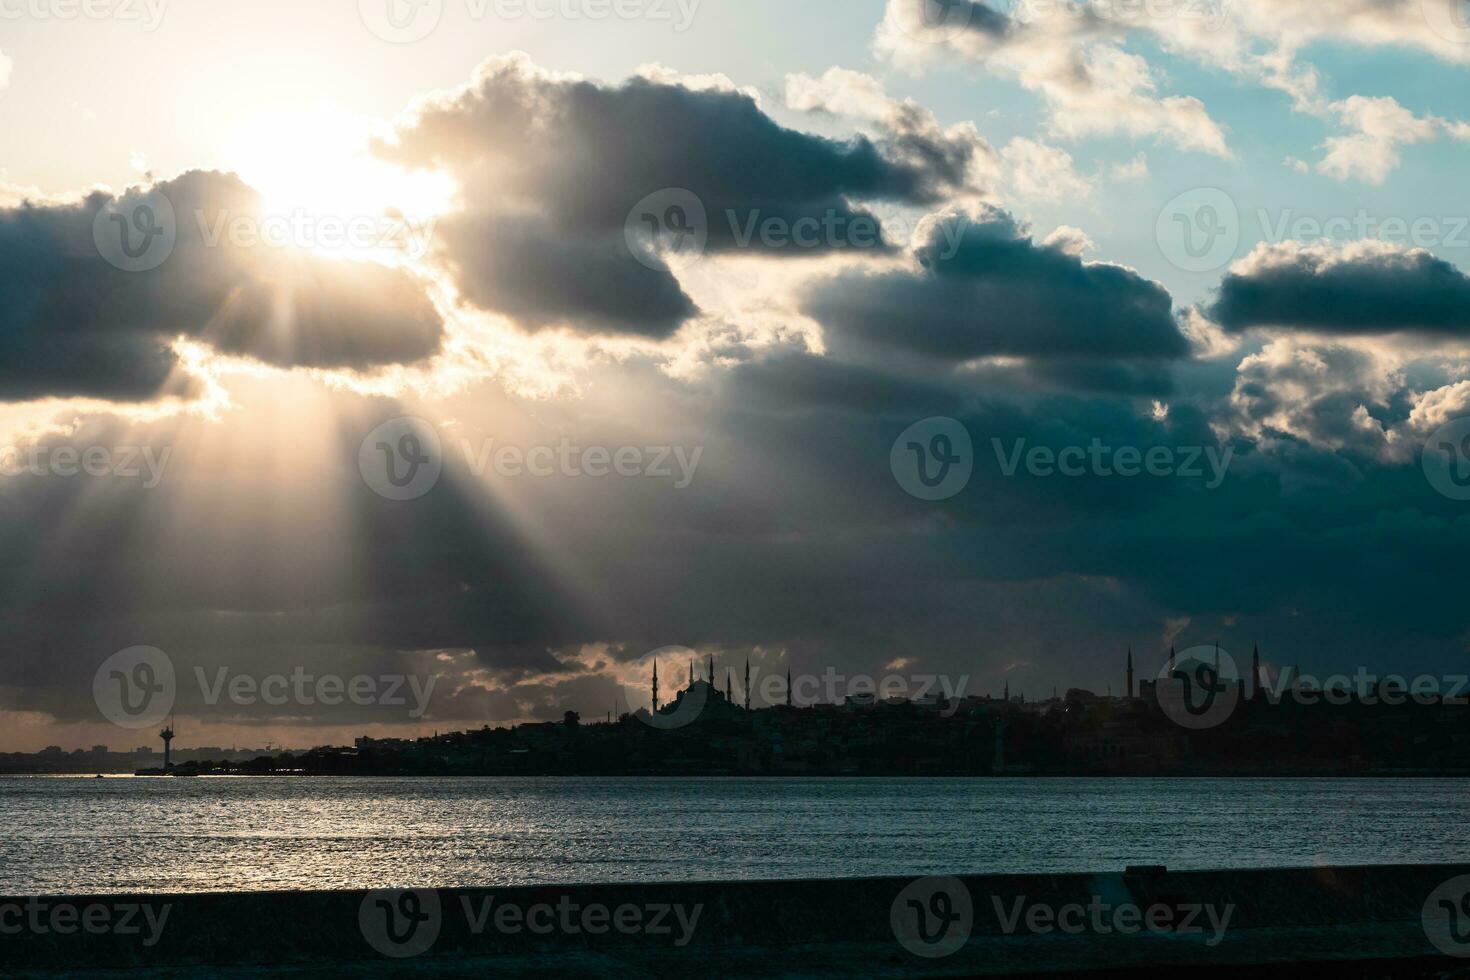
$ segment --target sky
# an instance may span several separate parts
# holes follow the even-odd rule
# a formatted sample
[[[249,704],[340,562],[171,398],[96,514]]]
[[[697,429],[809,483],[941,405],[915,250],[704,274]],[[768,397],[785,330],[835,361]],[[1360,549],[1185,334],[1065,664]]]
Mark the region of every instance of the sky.
[[[695,658],[741,674],[824,677],[839,697],[867,678],[981,694],[1122,689],[1127,650],[1150,677],[1170,648],[1207,645],[1316,673],[1465,673],[1464,556],[1470,534],[1470,193],[1470,7],[1457,0],[806,0],[341,0],[217,5],[199,0],[0,0],[0,527],[0,750],[152,744],[165,716],[187,744],[312,746],[644,707],[656,661],[667,693]]]

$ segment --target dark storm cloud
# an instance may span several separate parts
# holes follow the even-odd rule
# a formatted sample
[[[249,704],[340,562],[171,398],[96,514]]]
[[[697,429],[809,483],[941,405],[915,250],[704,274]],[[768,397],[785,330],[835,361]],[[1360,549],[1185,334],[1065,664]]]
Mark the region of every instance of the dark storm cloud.
[[[1456,336],[1470,335],[1470,280],[1453,265],[1424,251],[1360,250],[1341,253],[1328,247],[1288,245],[1261,248],[1224,277],[1209,316],[1229,330],[1240,331],[1255,327],[1292,329],[1344,335],[1374,335],[1409,331]]]
[[[846,411],[869,417],[899,417],[920,414],[949,414],[959,410],[964,397],[955,390],[936,384],[932,379],[906,378],[868,367],[849,365],[805,352],[782,352],[748,361],[732,369],[728,377],[719,382],[734,398],[778,412],[812,409]]]
[[[1060,246],[1036,244],[1008,213],[990,207],[972,216],[953,213],[933,222],[915,252],[918,269],[881,272],[848,271],[809,287],[803,309],[823,324],[834,347],[859,344],[953,363],[999,355],[1045,358],[1171,359],[1185,356],[1189,347],[1174,318],[1171,297],[1163,287],[1124,267],[1084,262]]]
[[[617,331],[662,336],[694,309],[662,262],[643,272],[632,271],[624,230],[637,205],[652,195],[678,188],[692,193],[705,213],[709,252],[751,251],[775,257],[808,256],[845,248],[884,252],[879,221],[857,201],[887,201],[918,205],[936,204],[965,182],[973,145],[930,145],[914,138],[833,140],[781,127],[746,93],[636,78],[615,86],[568,79],[540,71],[522,56],[487,61],[469,88],[422,104],[382,153],[402,163],[450,171],[462,181],[464,219],[452,219],[444,253],[466,295],[478,306],[523,318],[531,328],[556,320],[589,332]],[[810,246],[791,247],[787,230],[776,243],[760,229],[773,220],[785,229],[822,229]]]
[[[1,547],[13,560],[0,571],[0,641],[7,649],[50,653],[0,659],[2,703],[72,719],[94,718],[90,675],[109,653],[140,642],[163,647],[182,667],[260,672],[436,671],[444,675],[427,719],[440,728],[606,710],[609,679],[577,657],[584,645],[611,644],[604,658],[621,664],[669,644],[760,652],[756,662],[877,673],[894,657],[917,657],[921,670],[995,677],[1016,658],[1044,665],[1031,681],[1097,687],[1115,674],[1121,649],[1158,641],[1167,620],[1188,620],[1180,646],[1221,638],[1230,651],[1261,638],[1270,654],[1317,669],[1355,663],[1419,669],[1452,662],[1462,624],[1457,556],[1470,546],[1470,523],[1412,467],[1293,442],[1268,453],[1241,439],[1222,445],[1207,404],[1181,399],[1159,416],[1130,397],[1008,391],[958,372],[911,374],[798,351],[752,353],[745,364],[694,382],[672,380],[646,359],[602,365],[582,399],[521,401],[488,382],[445,404],[445,477],[429,495],[407,503],[384,500],[365,486],[355,464],[363,436],[401,407],[334,394],[334,433],[321,456],[283,471],[273,440],[242,438],[265,384],[220,423],[183,419],[131,431],[97,424],[68,437],[73,444],[139,442],[174,448],[168,476],[151,492],[132,482],[23,477],[0,481]],[[472,476],[455,437],[514,445],[674,445],[704,448],[697,479],[684,491],[663,480]],[[1053,450],[1096,443],[1112,448],[1233,448],[1236,459],[1220,484],[1202,476],[1065,475],[1004,467],[1015,446]],[[929,504],[905,494],[889,467],[892,444],[912,422],[939,413],[960,420],[975,443],[974,477],[954,499]],[[254,706],[244,713],[253,723],[309,725],[385,721],[380,713]],[[325,527],[320,509],[293,505],[302,488],[342,504]],[[638,392],[639,418],[627,418],[626,392]]]
[[[556,235],[542,220],[460,215],[441,221],[438,229],[456,278],[467,299],[481,308],[498,310],[515,318],[522,326],[533,330],[571,318],[599,332],[624,333],[659,338],[667,337],[698,310],[667,269],[653,269],[636,260],[622,240]]]
[[[52,396],[92,396],[120,400],[147,400],[163,391],[177,362],[167,344],[177,336],[193,337],[221,350],[281,366],[360,368],[422,359],[438,349],[443,325],[421,288],[407,274],[372,264],[341,262],[237,241],[227,230],[233,222],[254,220],[259,212],[257,196],[234,176],[196,171],[146,189],[132,189],[120,200],[98,191],[77,204],[27,205],[0,211],[0,400],[19,400]],[[105,259],[93,234],[98,213],[114,205],[125,218],[139,205],[153,206],[159,225],[170,224],[177,236],[161,265],[145,271],[126,271]],[[164,198],[173,212],[172,222],[162,216]]]

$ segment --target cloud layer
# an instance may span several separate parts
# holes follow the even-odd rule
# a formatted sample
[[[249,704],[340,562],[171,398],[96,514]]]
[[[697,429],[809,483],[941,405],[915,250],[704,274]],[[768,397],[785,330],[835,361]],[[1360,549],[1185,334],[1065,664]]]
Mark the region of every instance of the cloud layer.
[[[116,197],[99,191],[74,204],[23,204],[0,213],[0,400],[19,401],[50,396],[88,396],[125,401],[146,400],[162,392],[178,364],[170,342],[181,337],[199,340],[222,353],[240,355],[276,366],[364,368],[420,360],[438,351],[444,326],[420,285],[407,274],[374,264],[341,262],[304,253],[243,245],[225,230],[235,221],[258,222],[261,210],[255,193],[233,176],[197,171]],[[130,268],[122,248],[144,249],[161,250],[156,268]]]

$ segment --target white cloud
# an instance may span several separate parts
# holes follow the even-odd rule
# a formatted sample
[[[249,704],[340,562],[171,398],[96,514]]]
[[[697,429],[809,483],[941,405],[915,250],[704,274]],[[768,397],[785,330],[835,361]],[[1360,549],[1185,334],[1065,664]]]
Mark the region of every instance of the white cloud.
[[[1109,172],[1112,180],[1122,182],[1146,180],[1150,174],[1147,156],[1141,151],[1136,157],[1129,161],[1113,165]]]
[[[1388,352],[1363,345],[1311,342],[1281,337],[1240,362],[1230,404],[1233,411],[1231,430],[1269,447],[1285,441],[1298,440],[1318,448],[1334,451],[1349,450],[1386,461],[1402,459],[1410,442],[1399,428],[1375,420],[1369,409],[1384,407],[1404,390],[1406,383],[1400,362]]]
[[[804,74],[792,74],[787,77],[786,102],[789,108],[801,112],[831,114],[869,123],[892,144],[890,150],[897,155],[912,157],[916,162],[937,157],[966,162],[965,190],[974,195],[984,194],[999,177],[999,165],[995,152],[970,121],[943,127],[932,111],[912,99],[897,99],[888,95],[882,83],[871,75],[832,66],[819,78]]]
[[[1345,100],[1333,103],[1331,109],[1344,124],[1353,131],[1351,135],[1330,137],[1322,144],[1327,153],[1317,165],[1317,171],[1338,180],[1358,179],[1381,185],[1399,161],[1399,146],[1435,139],[1441,126],[1432,118],[1419,118],[1391,97],[1372,98],[1353,96]]]
[[[1050,108],[1049,132],[1067,138],[1117,134],[1158,137],[1183,149],[1230,157],[1224,133],[1196,97],[1158,95],[1158,83],[1145,59],[1120,47],[1128,29],[1094,16],[1081,17],[1059,11],[1053,16],[1009,17],[986,7],[959,8],[972,11],[972,20],[927,31],[914,27],[922,23],[926,0],[890,0],[874,41],[875,52],[901,66],[916,69],[945,56],[976,62],[1040,95]],[[988,12],[980,22],[977,9]]]
[[[1015,197],[1031,201],[1060,202],[1090,197],[1094,189],[1092,181],[1076,172],[1070,154],[1058,148],[1017,136],[1000,153],[1005,166],[1006,182]]]
[[[1189,150],[1230,157],[1224,134],[1198,98],[1159,94],[1158,78],[1145,60],[1122,47],[1130,38],[1145,34],[1169,52],[1289,95],[1293,109],[1346,125],[1350,132],[1328,138],[1319,171],[1333,177],[1381,182],[1396,165],[1400,146],[1433,138],[1440,129],[1459,139],[1470,139],[1470,124],[1397,114],[1360,105],[1382,101],[1357,95],[1335,102],[1322,94],[1322,78],[1315,67],[1298,59],[1299,52],[1315,42],[1332,41],[1365,47],[1394,47],[1425,51],[1447,62],[1470,63],[1470,30],[1452,16],[1454,0],[1231,0],[1201,4],[1034,4],[950,7],[950,22],[924,29],[921,14],[934,0],[890,0],[874,42],[876,52],[899,65],[918,69],[943,56],[977,62],[1043,96],[1050,110],[1049,132],[1067,138],[1119,134],[1157,137]]]

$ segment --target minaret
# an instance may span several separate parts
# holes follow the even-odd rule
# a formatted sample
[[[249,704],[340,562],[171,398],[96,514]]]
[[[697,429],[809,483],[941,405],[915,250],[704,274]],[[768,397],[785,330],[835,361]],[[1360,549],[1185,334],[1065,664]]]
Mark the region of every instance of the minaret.
[[[727,666],[727,681],[725,693],[727,702],[733,703],[732,696],[732,669]]]
[[[658,670],[657,659],[655,659],[652,678],[652,712],[657,713],[659,706],[659,693]]]
[[[1009,703],[1008,680],[1004,683],[1003,696],[1003,702]]]
[[[1253,650],[1252,661],[1251,682],[1250,697],[1253,699],[1259,695],[1261,680],[1259,649],[1258,643]]]
[[[689,685],[692,689],[694,682],[694,660],[691,659],[689,667]]]
[[[744,707],[746,711],[750,711],[751,703],[750,662],[747,656],[747,662],[745,666],[744,691]]]
[[[164,764],[163,768],[166,773],[171,767],[171,742],[175,736],[172,721],[159,733],[164,743]]]
[[[712,651],[708,656],[707,674],[706,679],[713,689],[715,680],[713,658]]]
[[[1168,678],[1172,679],[1176,664],[1175,648],[1171,645],[1170,653],[1167,665],[1167,674]]]
[[[1126,688],[1125,699],[1133,699],[1135,688],[1134,667],[1131,646],[1128,649],[1126,675]]]
[[[786,704],[788,708],[793,707],[792,684],[791,668],[788,665],[787,677]]]

